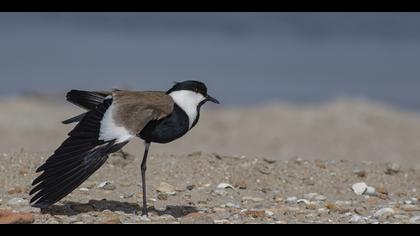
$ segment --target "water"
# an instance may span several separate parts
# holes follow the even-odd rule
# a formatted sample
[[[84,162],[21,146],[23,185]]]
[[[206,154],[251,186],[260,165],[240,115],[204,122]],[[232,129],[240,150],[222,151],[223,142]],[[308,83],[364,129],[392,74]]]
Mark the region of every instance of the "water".
[[[225,104],[254,104],[279,101],[300,102],[317,102],[343,96],[350,97],[362,97],[407,108],[420,109],[420,14],[416,13],[0,13],[0,97],[14,96],[25,91],[61,93],[74,88],[89,89],[127,88],[145,90],[165,90],[171,86],[172,82],[193,79],[201,80],[207,83],[211,93]]]

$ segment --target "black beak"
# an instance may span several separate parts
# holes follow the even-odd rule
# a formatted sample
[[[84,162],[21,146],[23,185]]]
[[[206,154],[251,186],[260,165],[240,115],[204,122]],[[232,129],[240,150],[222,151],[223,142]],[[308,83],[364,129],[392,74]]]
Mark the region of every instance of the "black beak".
[[[220,104],[220,102],[216,99],[212,97],[209,95],[207,95],[206,98],[207,101],[210,101],[217,104]]]

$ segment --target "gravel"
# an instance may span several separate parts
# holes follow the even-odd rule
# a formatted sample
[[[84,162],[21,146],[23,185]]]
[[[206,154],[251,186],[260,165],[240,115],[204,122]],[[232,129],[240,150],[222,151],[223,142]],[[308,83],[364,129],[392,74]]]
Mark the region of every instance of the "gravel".
[[[1,164],[0,212],[12,211],[19,215],[3,214],[3,222],[13,219],[39,224],[83,224],[90,223],[113,224],[152,224],[156,223],[175,224],[192,224],[197,223],[210,224],[259,223],[274,224],[297,223],[343,223],[360,224],[405,223],[420,224],[418,199],[419,195],[416,189],[420,189],[420,171],[398,167],[398,173],[387,174],[390,165],[385,163],[369,163],[342,161],[309,161],[295,157],[290,161],[271,161],[245,157],[237,158],[220,155],[216,159],[214,154],[196,153],[192,155],[151,155],[148,170],[148,201],[150,216],[140,218],[142,195],[139,182],[138,163],[130,159],[124,160],[127,165],[114,165],[116,160],[105,165],[74,192],[55,205],[43,211],[30,207],[28,194],[32,180],[37,176],[35,170],[47,154],[30,154],[21,152],[17,154],[9,153]],[[367,174],[360,183],[361,177],[353,172],[357,169],[363,169]],[[260,169],[269,170],[270,174],[262,173]],[[21,169],[27,170],[26,174],[19,174]]]

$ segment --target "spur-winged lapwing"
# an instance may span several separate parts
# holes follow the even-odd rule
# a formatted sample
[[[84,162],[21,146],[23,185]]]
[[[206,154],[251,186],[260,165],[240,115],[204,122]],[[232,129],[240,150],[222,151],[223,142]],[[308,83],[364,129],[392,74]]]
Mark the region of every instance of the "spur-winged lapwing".
[[[32,182],[33,188],[29,195],[34,195],[30,202],[34,207],[45,208],[57,202],[66,196],[79,186],[104,164],[109,154],[118,151],[136,136],[144,140],[145,146],[144,154],[141,166],[141,171],[143,198],[143,208],[142,215],[147,215],[146,180],[146,165],[149,148],[151,143],[167,143],[179,138],[185,134],[196,125],[199,119],[201,106],[208,101],[219,104],[218,100],[207,94],[207,89],[204,83],[197,81],[186,81],[177,83],[167,92],[153,91],[132,91],[114,90],[109,92],[105,91],[96,92],[73,90],[66,95],[68,101],[87,110],[87,112],[62,122],[66,124],[78,122],[74,129],[68,134],[69,136],[47,161],[35,171],[43,173]]]

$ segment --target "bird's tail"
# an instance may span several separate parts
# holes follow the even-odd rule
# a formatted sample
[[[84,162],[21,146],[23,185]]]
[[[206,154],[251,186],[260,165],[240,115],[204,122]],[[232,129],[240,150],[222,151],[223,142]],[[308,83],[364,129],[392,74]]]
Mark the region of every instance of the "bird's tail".
[[[96,92],[88,91],[74,90],[70,90],[72,91],[68,92],[66,97],[68,101],[84,109],[89,110],[87,111],[93,110],[98,107],[98,105],[102,104],[107,96],[111,95],[111,92]],[[87,113],[84,113],[77,116],[70,118],[61,122],[64,124],[69,124],[77,122],[80,122]]]

